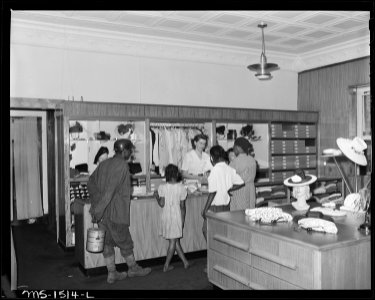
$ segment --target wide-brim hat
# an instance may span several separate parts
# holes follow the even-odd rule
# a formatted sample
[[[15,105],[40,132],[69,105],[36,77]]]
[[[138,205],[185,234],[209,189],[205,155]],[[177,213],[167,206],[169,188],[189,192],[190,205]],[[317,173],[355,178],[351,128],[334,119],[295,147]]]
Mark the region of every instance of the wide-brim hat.
[[[290,177],[284,180],[284,185],[293,187],[304,186],[309,185],[313,183],[317,180],[317,177],[316,176],[311,174],[307,174],[305,175],[304,171],[302,169],[298,169],[293,176]]]
[[[356,137],[352,140],[344,138],[338,138],[336,142],[338,146],[343,153],[347,157],[355,163],[364,166],[368,165],[367,164],[367,160],[365,155],[364,154],[364,150],[367,149],[367,144],[362,138]]]

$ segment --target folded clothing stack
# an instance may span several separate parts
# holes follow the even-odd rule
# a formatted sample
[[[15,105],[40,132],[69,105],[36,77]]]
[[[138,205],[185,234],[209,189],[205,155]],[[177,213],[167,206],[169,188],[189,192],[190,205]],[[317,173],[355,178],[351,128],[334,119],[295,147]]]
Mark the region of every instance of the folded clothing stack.
[[[257,207],[259,208],[250,209],[246,209],[245,212],[246,215],[249,216],[252,221],[259,221],[263,223],[282,222],[289,222],[293,219],[291,215],[282,211],[282,209],[273,207]]]
[[[337,234],[338,230],[335,224],[334,223],[323,219],[317,218],[303,218],[298,221],[298,225],[303,228],[308,230],[309,231],[313,231],[322,232],[326,233]]]

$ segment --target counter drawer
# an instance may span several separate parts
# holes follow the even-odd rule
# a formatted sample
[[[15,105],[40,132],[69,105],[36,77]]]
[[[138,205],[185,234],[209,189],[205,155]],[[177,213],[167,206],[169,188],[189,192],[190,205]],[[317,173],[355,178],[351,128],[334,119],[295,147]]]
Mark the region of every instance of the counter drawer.
[[[249,289],[248,282],[249,284],[250,267],[238,261],[209,249],[208,250],[208,277],[211,282],[215,284],[224,289]]]
[[[314,260],[313,251],[298,245],[256,233],[251,233],[250,247],[249,251],[251,255],[251,266],[257,269],[293,284],[294,285],[309,289],[313,288],[313,276]]]
[[[303,289],[299,287],[289,283],[288,282],[274,276],[268,274],[256,269],[252,268],[251,267],[250,273],[250,277],[251,279],[249,283],[249,287],[253,289],[279,290],[290,290]]]
[[[237,228],[227,224],[210,220],[209,223],[210,228],[208,232],[208,248],[225,255],[233,258],[249,265],[250,264],[249,241],[250,235],[248,231],[243,229]]]

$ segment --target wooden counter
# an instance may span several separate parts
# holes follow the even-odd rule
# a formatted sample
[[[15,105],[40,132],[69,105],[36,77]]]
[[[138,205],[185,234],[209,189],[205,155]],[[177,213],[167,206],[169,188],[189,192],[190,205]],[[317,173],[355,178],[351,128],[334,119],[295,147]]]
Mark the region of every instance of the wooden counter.
[[[371,260],[370,235],[366,236],[357,230],[363,219],[351,214],[334,220],[339,231],[337,235],[317,232],[308,232],[304,229],[300,229],[296,223],[280,223],[274,226],[266,225],[260,225],[250,220],[242,210],[232,212],[208,213],[208,275],[210,282],[224,289],[367,289],[371,289]],[[290,204],[283,207],[284,211],[295,214]]]
[[[143,260],[165,256],[167,251],[168,241],[161,237],[158,232],[159,228],[161,209],[158,205],[154,197],[141,197],[131,202],[130,215],[130,230],[134,244],[134,253],[136,260]],[[198,194],[196,195],[188,195],[186,202],[186,216],[181,245],[185,253],[203,250],[207,249],[202,231],[203,221],[201,214],[207,199],[207,194]],[[97,254],[86,251],[86,241],[87,229],[92,227],[91,216],[89,212],[91,204],[78,199],[76,200],[75,211],[76,237],[75,254],[76,258],[85,270],[105,266],[102,253]],[[116,246],[115,251],[115,258],[116,264],[125,263],[125,261],[121,255],[119,250]]]

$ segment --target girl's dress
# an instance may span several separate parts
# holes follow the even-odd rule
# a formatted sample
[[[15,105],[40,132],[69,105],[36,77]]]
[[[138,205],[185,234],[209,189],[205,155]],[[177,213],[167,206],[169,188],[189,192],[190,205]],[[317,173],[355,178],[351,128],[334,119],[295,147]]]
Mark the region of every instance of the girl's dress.
[[[159,232],[160,235],[167,239],[173,239],[182,237],[182,224],[181,215],[180,202],[186,199],[187,195],[187,191],[184,185],[180,183],[171,184],[167,183],[159,186],[158,191],[159,196],[165,198],[165,204],[163,208],[162,207],[161,222]]]

